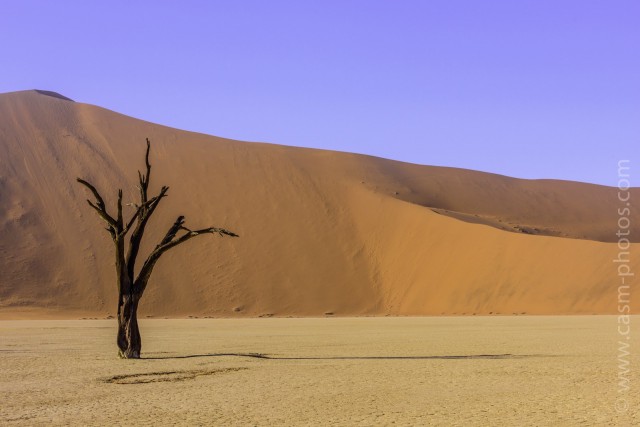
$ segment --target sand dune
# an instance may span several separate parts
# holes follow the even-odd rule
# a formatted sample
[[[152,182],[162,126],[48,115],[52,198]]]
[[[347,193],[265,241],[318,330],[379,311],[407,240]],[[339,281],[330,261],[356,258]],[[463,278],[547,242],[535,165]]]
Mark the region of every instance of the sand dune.
[[[145,137],[152,139],[153,191],[165,184],[171,187],[146,236],[145,249],[154,246],[178,214],[184,214],[192,227],[219,225],[241,234],[241,239],[200,238],[166,255],[158,265],[141,306],[142,314],[157,316],[364,315],[615,313],[617,305],[616,246],[617,192],[615,188],[565,181],[520,179],[460,169],[416,165],[354,154],[235,141],[173,129],[128,117],[42,90],[0,94],[0,317],[61,317],[114,315],[115,301],[111,241],[85,202],[86,194],[74,180],[79,175],[95,183],[113,206],[117,188],[124,188],[125,200],[134,201],[136,171],[142,167]],[[632,211],[632,236],[640,236],[640,215]],[[640,199],[640,189],[633,188],[632,199]],[[635,258],[631,266],[640,272],[640,262]]]

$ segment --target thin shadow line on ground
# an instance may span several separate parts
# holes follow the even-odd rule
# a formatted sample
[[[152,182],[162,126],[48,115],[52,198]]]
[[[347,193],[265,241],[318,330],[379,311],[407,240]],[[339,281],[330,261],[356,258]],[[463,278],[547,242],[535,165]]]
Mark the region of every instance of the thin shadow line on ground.
[[[322,357],[316,356],[298,356],[294,357],[280,356],[276,356],[260,353],[210,353],[206,354],[200,354],[169,356],[151,357],[142,357],[146,360],[186,359],[191,358],[220,357],[241,357],[272,360],[455,360],[478,359],[517,359],[537,357],[549,357],[549,355],[529,354],[522,354],[524,355],[506,353],[502,354],[484,354],[462,355],[436,355],[414,356],[326,356]]]

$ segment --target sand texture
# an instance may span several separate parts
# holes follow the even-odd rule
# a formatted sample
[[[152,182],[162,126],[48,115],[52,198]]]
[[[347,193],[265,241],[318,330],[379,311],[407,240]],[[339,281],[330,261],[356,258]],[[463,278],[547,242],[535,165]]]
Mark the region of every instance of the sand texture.
[[[301,425],[368,425],[527,426],[640,425],[640,395],[635,392],[626,395],[630,409],[622,414],[615,410],[618,368],[616,320],[614,316],[508,316],[482,317],[295,319],[222,319],[144,320],[142,326],[145,359],[124,361],[115,358],[115,321],[0,321],[0,424],[8,426],[71,425],[254,425],[258,426]],[[629,378],[632,385],[639,382],[638,370],[633,368]],[[638,358],[634,355],[631,364],[637,366]]]
[[[144,316],[254,316],[383,315],[616,313],[618,279],[612,259],[616,257],[617,189],[566,181],[518,179],[461,169],[423,166],[353,154],[229,140],[156,125],[42,91],[0,94],[0,318],[77,317],[114,315],[116,294],[111,240],[85,201],[87,191],[74,181],[79,175],[93,182],[104,195],[113,213],[117,188],[124,188],[125,202],[135,201],[137,170],[143,168],[144,138],[152,139],[152,193],[165,184],[171,188],[148,229],[143,250],[153,248],[178,215],[186,214],[188,227],[222,226],[238,233],[241,239],[199,238],[166,255],[157,266],[140,309]],[[640,216],[635,208],[630,215],[633,239],[640,238]],[[640,260],[635,256],[631,267],[640,272]],[[631,198],[640,199],[640,190],[634,187]],[[632,307],[640,307],[637,292]],[[638,242],[630,249],[637,254]]]

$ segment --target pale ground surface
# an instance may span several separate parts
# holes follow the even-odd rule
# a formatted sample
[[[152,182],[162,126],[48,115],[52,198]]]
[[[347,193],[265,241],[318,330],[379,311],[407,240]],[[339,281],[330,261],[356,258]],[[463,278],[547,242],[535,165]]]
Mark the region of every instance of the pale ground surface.
[[[128,362],[116,359],[114,341],[115,321],[0,321],[0,425],[433,425],[640,425],[640,396],[628,392],[629,412],[622,414],[615,413],[618,337],[614,316],[537,317],[495,317],[272,319],[221,319],[143,320],[143,356],[158,358]],[[262,353],[275,359],[215,355],[215,353]],[[632,360],[632,385],[639,382],[637,353]],[[487,358],[479,355],[506,355],[510,356]],[[442,356],[470,356],[456,359]]]

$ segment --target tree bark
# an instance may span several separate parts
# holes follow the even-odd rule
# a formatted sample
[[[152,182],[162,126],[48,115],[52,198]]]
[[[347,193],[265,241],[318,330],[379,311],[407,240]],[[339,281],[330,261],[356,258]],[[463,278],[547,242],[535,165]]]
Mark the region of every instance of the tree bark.
[[[141,348],[141,338],[138,325],[137,314],[138,305],[140,297],[134,294],[121,294],[119,298],[118,317],[118,331],[117,342],[119,350],[119,358],[134,359],[140,358]]]

